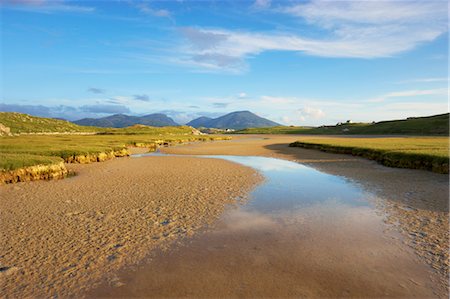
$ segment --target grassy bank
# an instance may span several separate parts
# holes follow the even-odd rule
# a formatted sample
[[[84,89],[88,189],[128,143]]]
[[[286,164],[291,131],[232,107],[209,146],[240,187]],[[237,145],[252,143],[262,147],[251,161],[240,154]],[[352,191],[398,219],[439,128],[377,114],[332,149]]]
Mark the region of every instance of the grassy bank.
[[[386,166],[403,168],[422,169],[428,170],[439,173],[449,173],[449,137],[400,137],[370,138],[330,138],[324,137],[320,138],[312,137],[306,137],[289,145],[292,147],[300,147],[314,149],[336,153],[350,154],[363,157],[377,161]]]
[[[349,122],[331,126],[310,127],[292,126],[282,126],[263,128],[252,128],[236,131],[235,134],[298,134],[321,135],[403,135],[426,136],[449,136],[449,113],[444,114],[425,117],[414,117],[402,120],[385,121],[373,123],[355,123]]]
[[[217,139],[221,139],[221,136],[213,136],[178,134],[140,134],[136,135],[108,134],[103,135],[26,135],[2,137],[0,140],[0,170],[13,170],[18,168],[40,164],[45,165],[64,160],[66,162],[77,162],[74,158],[78,156],[97,156],[103,153],[120,152],[130,146],[147,147],[154,150],[157,146],[194,141],[205,141]]]
[[[139,125],[121,129],[106,128],[88,135],[75,134],[38,134],[34,132],[28,132],[24,134],[0,137],[0,183],[8,183],[40,179],[48,179],[62,176],[65,172],[61,168],[62,162],[71,163],[85,163],[98,162],[129,155],[127,148],[131,146],[148,148],[150,152],[161,146],[196,141],[205,141],[226,139],[230,137],[199,135],[189,126],[155,128]]]

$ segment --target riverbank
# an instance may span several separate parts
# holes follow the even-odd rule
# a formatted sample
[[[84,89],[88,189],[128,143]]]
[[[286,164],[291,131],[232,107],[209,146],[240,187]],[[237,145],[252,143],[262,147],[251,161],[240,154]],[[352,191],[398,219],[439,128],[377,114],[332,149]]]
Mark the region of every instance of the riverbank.
[[[33,180],[46,180],[54,178],[63,178],[68,171],[60,167],[61,163],[79,163],[84,164],[104,161],[129,155],[128,147],[142,147],[151,152],[162,146],[198,141],[208,141],[230,139],[230,137],[201,135],[199,131],[188,126],[158,128],[143,126],[132,126],[132,127],[113,129],[105,129],[89,135],[71,134],[45,134],[6,136],[0,137],[0,185]]]
[[[379,162],[380,164],[391,167],[428,170],[438,173],[449,174],[449,137],[389,137],[365,138],[361,137],[357,138],[315,137],[308,137],[290,144],[291,147],[297,147],[320,150],[326,152],[348,154],[362,157]]]
[[[67,168],[79,175],[62,180],[21,183],[2,186],[0,190],[0,221],[1,231],[0,286],[3,298],[46,297],[80,297],[101,279],[106,279],[115,284],[114,274],[122,267],[135,264],[155,248],[164,248],[174,241],[193,234],[200,228],[214,221],[223,211],[226,205],[236,203],[235,198],[244,198],[248,191],[262,179],[253,169],[217,159],[150,157],[140,159],[128,157],[88,165],[66,164]]]

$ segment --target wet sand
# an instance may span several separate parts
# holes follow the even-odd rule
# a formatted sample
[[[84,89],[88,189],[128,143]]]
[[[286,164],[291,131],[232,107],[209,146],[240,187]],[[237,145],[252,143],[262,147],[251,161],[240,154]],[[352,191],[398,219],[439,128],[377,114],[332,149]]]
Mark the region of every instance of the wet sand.
[[[250,155],[272,157],[289,160],[304,164],[326,173],[346,178],[384,199],[378,202],[379,208],[386,216],[385,221],[393,226],[405,236],[404,242],[414,249],[416,253],[440,274],[441,284],[446,291],[448,289],[449,261],[449,176],[444,174],[437,174],[428,171],[385,167],[373,161],[348,155],[328,153],[315,150],[288,147],[288,144],[297,140],[301,140],[301,135],[243,135],[235,137],[233,141],[223,141],[215,143],[209,143],[202,146],[195,144],[162,149],[166,153],[192,155]]]
[[[164,152],[181,154],[244,155],[275,157],[303,163],[324,172],[342,177],[379,197],[375,204],[386,225],[381,225],[373,214],[363,209],[352,210],[340,205],[326,205],[305,210],[294,216],[290,230],[258,213],[254,215],[242,214],[239,209],[225,208],[225,203],[233,203],[233,198],[247,194],[261,179],[252,169],[217,159],[202,159],[187,157],[164,157],[126,158],[88,165],[73,165],[79,176],[60,181],[25,183],[1,188],[2,265],[1,286],[5,297],[46,296],[57,294],[63,297],[86,295],[90,297],[294,297],[302,296],[325,297],[358,296],[447,297],[448,249],[448,176],[424,171],[387,168],[365,159],[304,149],[287,147],[288,143],[298,140],[298,136],[235,136],[236,140],[194,144],[165,148]],[[335,210],[349,214],[341,219],[330,217]],[[350,223],[353,218],[363,223],[356,230]],[[316,227],[317,219],[322,219],[322,225]],[[185,239],[194,232],[202,232]]]
[[[1,229],[0,258],[0,286],[2,298],[80,297],[102,279],[106,279],[112,286],[120,284],[115,275],[122,266],[136,264],[154,248],[166,248],[172,241],[191,235],[220,216],[226,205],[236,203],[235,197],[244,197],[251,188],[262,179],[253,169],[221,160],[214,159],[149,157],[145,159],[123,158],[87,165],[67,165],[70,169],[77,172],[77,176],[57,181],[44,181],[14,184],[0,187],[0,225]]]

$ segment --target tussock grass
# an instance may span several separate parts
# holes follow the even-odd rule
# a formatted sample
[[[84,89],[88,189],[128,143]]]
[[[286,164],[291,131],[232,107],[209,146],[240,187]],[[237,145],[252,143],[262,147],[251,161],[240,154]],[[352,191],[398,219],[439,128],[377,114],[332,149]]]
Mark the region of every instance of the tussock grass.
[[[350,154],[363,157],[377,161],[386,166],[395,167],[430,170],[439,173],[449,173],[449,137],[391,137],[369,138],[353,138],[305,137],[300,140],[291,144],[289,146],[316,149],[328,152]]]

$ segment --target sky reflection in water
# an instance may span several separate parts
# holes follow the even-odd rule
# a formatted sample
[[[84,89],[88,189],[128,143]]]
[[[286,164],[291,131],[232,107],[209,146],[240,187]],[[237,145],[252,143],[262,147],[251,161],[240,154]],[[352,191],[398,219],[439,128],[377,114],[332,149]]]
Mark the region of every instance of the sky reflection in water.
[[[265,178],[265,182],[257,187],[251,194],[251,200],[244,208],[248,210],[253,210],[261,212],[280,212],[280,210],[289,210],[303,208],[320,203],[322,204],[327,202],[337,204],[342,204],[357,207],[370,205],[367,201],[368,194],[344,178],[323,173],[301,164],[285,160],[265,157],[243,156],[204,156],[210,158],[219,158],[237,163],[254,168],[261,172]]]

